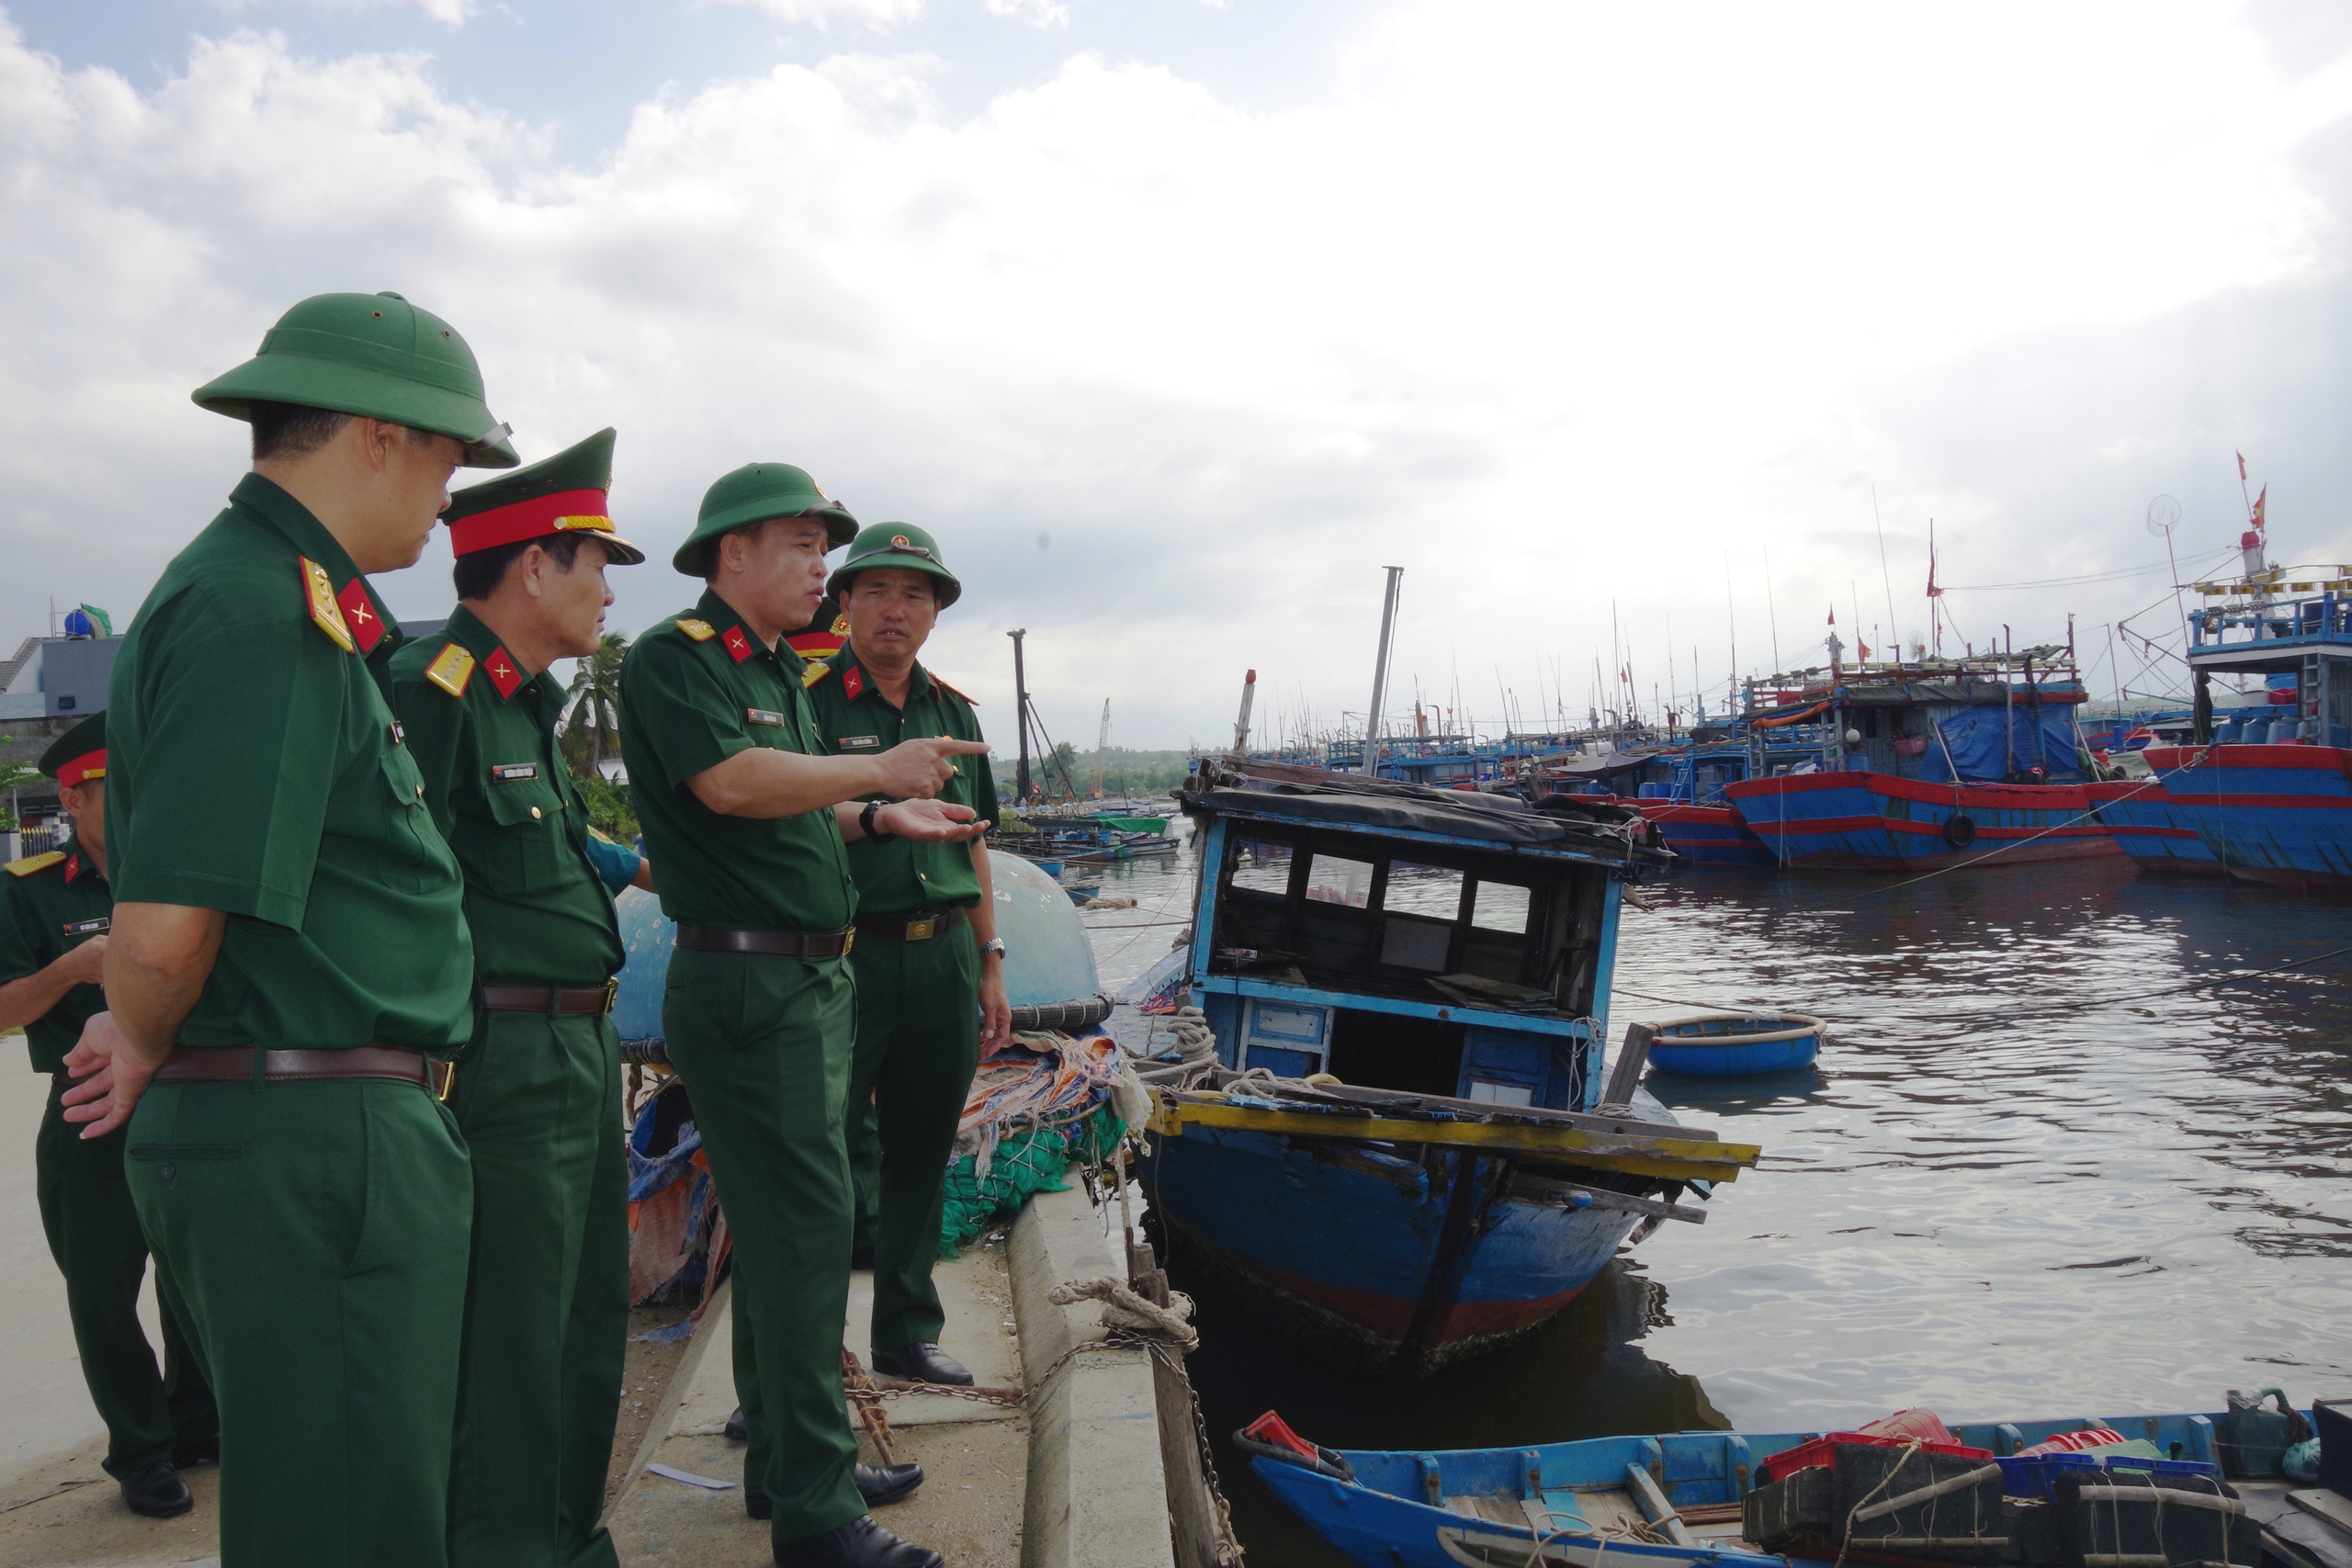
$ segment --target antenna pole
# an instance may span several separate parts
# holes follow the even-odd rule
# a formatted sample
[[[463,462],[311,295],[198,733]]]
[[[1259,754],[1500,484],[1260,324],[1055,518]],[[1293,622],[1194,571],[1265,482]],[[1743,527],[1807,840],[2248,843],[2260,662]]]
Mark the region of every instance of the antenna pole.
[[[1392,566],[1384,568],[1387,574],[1371,704],[1365,726],[1364,751],[1360,771],[1368,775],[1377,774],[1377,760],[1374,750],[1381,726],[1381,712],[1385,694],[1395,621],[1397,607],[1403,567]]]
[[[1025,806],[1030,797],[1029,704],[1023,662],[1023,642],[1025,627],[1007,632],[1013,644],[1016,683],[1016,713],[1019,735],[1016,772],[1016,799]]]
[[[1246,672],[1244,689],[1235,728],[1234,753],[1238,756],[1244,753],[1247,748],[1257,678],[1253,668]]]

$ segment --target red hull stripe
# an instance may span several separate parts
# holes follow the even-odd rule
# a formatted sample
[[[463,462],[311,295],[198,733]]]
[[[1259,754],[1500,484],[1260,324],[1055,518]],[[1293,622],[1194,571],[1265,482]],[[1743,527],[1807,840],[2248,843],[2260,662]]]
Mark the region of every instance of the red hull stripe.
[[[2191,794],[2168,791],[2155,798],[2178,805],[2251,809],[2352,809],[2352,796],[2311,795]]]
[[[1943,824],[1873,816],[1792,818],[1783,821],[1750,819],[1750,830],[1767,840],[1782,837],[1803,837],[1838,832],[1859,832],[1883,829],[1934,837],[1942,836]],[[2106,836],[2111,829],[2093,824],[2078,824],[2062,827],[2005,827],[1978,825],[1976,836],[1980,839],[2095,838]]]
[[[2149,748],[2143,753],[2151,767],[2161,773],[2183,770],[2201,756],[2200,767],[2244,768],[2345,772],[2352,765],[2352,750],[2285,744],[2226,744],[2203,748],[2191,747]]]
[[[1804,774],[1785,774],[1726,784],[1724,794],[1735,800],[1828,789],[1864,789],[1875,795],[1951,807],[1973,810],[2032,810],[2075,812],[2089,808],[2089,794],[2082,785],[1936,784],[1864,771]]]

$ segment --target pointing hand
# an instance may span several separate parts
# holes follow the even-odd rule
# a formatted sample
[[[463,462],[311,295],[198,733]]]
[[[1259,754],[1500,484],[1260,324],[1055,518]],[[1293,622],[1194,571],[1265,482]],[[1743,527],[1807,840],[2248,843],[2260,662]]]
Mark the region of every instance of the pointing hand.
[[[985,754],[989,748],[985,741],[967,741],[946,738],[918,738],[903,741],[878,758],[884,774],[877,792],[902,798],[929,798],[954,777],[956,756]]]

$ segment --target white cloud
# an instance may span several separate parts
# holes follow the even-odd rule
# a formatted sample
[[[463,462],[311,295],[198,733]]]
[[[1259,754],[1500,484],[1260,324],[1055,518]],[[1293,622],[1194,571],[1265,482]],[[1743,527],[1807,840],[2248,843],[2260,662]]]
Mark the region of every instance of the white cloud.
[[[846,54],[641,103],[621,141],[592,164],[558,164],[536,128],[442,97],[414,58],[303,61],[268,36],[198,44],[182,76],[150,93],[0,41],[0,413],[16,437],[0,456],[13,569],[0,588],[0,633],[36,627],[45,593],[129,609],[239,467],[236,426],[190,409],[186,390],[243,355],[286,303],[323,288],[397,288],[457,322],[483,357],[494,405],[536,456],[609,422],[621,429],[615,507],[658,563],[619,574],[615,625],[639,627],[692,594],[658,562],[715,475],[754,457],[801,461],[864,516],[925,521],[971,586],[939,637],[940,666],[1003,716],[1005,628],[1026,625],[1031,673],[1060,730],[1114,697],[1123,739],[1221,735],[1244,666],[1261,670],[1266,711],[1362,706],[1384,563],[1408,566],[1399,688],[1460,686],[1474,711],[1582,699],[1614,602],[1648,675],[1727,668],[1723,557],[1732,551],[1743,664],[1768,660],[1759,546],[1771,545],[1783,653],[1818,636],[1819,604],[1875,580],[1874,483],[1908,616],[1933,514],[1950,582],[2054,576],[2144,558],[2137,509],[2197,452],[2222,465],[2247,423],[2270,420],[2278,456],[2329,440],[2264,403],[2259,376],[2167,321],[2286,334],[2342,304],[2338,185],[2312,160],[2352,107],[2352,72],[2339,60],[2281,84],[2257,39],[2206,6],[1987,7],[1952,16],[1857,5],[1792,12],[1442,6],[1396,12],[1325,103],[1249,114],[1164,70],[1084,56],[961,121],[940,107],[935,58]],[[2104,590],[1971,604],[2041,636],[2071,603],[2101,617]],[[432,566],[385,582],[404,615],[444,607],[447,575]],[[2052,370],[2041,353],[2133,379],[2132,397]],[[823,16],[880,28],[909,6],[877,0]],[[2209,303],[2234,297],[2288,302],[2228,317]],[[2220,375],[2191,405],[2159,391]]]
[[[1069,10],[1067,5],[1055,3],[1051,0],[985,0],[988,15],[1020,21],[1042,30],[1066,30],[1069,22]]]
[[[749,6],[785,22],[826,31],[835,21],[880,32],[895,29],[915,21],[924,10],[924,0],[715,0],[718,3]],[[452,0],[424,0],[429,4],[447,4]],[[461,5],[469,0],[454,0]]]

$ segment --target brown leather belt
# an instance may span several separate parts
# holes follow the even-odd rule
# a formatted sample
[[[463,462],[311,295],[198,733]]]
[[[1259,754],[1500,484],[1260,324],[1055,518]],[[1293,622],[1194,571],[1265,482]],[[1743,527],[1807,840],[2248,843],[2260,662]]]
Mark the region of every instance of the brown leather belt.
[[[479,995],[482,1006],[487,1010],[565,1014],[602,1014],[610,1012],[617,989],[617,978],[594,987],[571,987],[497,984],[481,986]]]
[[[371,1044],[342,1049],[279,1049],[264,1051],[259,1077],[272,1080],[304,1080],[379,1078],[413,1084],[446,1100],[456,1066],[416,1050]],[[155,1080],[251,1082],[255,1077],[255,1046],[211,1048],[175,1047],[153,1076]]]
[[[707,952],[753,953],[806,957],[830,957],[846,954],[854,943],[855,929],[847,931],[813,933],[764,931],[681,924],[676,927],[674,944],[679,949]]]
[[[945,910],[900,920],[860,917],[854,929],[861,935],[912,942],[927,940],[951,930],[966,917],[963,908],[952,908]]]

